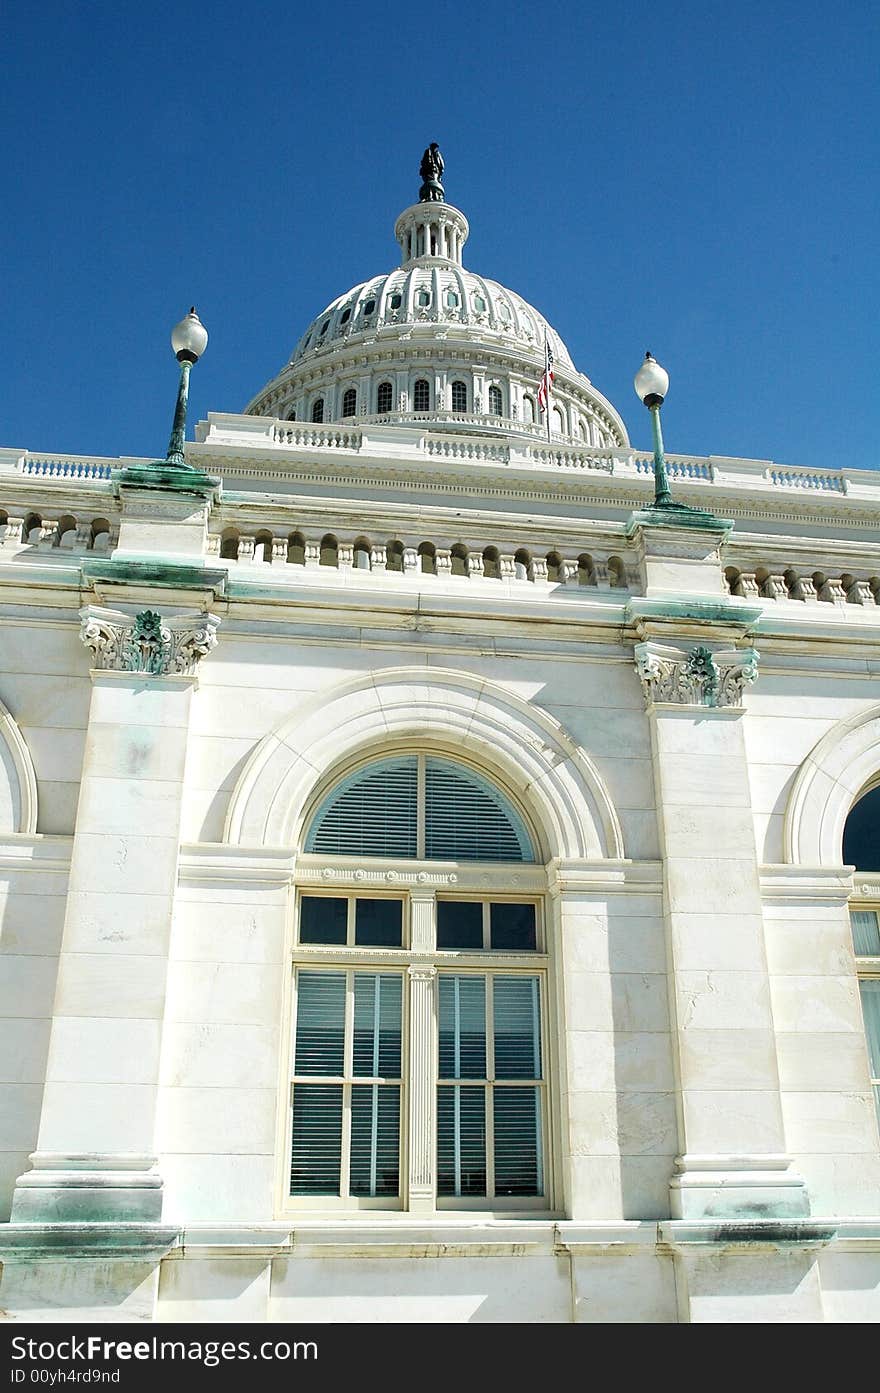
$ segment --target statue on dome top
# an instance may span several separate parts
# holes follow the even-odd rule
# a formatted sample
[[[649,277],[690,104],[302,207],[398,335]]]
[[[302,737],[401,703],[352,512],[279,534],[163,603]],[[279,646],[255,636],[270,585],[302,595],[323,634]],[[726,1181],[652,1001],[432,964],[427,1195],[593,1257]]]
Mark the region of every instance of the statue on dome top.
[[[444,168],[444,162],[437,143],[433,141],[424,151],[420,166],[420,175],[423,181],[419,194],[419,200],[424,202],[439,201],[444,201],[444,191],[441,181]]]

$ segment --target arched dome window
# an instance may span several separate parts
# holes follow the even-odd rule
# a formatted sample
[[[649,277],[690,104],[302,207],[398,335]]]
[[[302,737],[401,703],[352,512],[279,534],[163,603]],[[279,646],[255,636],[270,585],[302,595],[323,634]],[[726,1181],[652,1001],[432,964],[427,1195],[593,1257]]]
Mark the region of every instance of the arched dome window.
[[[490,414],[499,416],[503,414],[503,400],[501,387],[496,384],[492,384],[489,388],[488,396],[489,400],[489,408]]]
[[[379,384],[377,390],[377,412],[380,414],[389,412],[392,408],[393,394],[392,384],[386,381]]]
[[[313,403],[311,415],[311,419],[313,423],[322,423],[324,419],[324,398],[319,398]]]
[[[445,300],[446,306],[451,309],[459,308],[460,302],[460,298],[457,292],[451,288],[446,291]]]
[[[451,393],[452,410],[455,412],[465,412],[467,409],[467,386],[463,381],[457,380],[452,382]]]
[[[355,416],[357,407],[357,391],[355,387],[350,387],[344,392],[342,400],[342,416],[346,417]]]
[[[428,411],[430,408],[430,390],[428,381],[424,379],[418,379],[414,384],[413,394],[414,410],[418,412]]]
[[[535,862],[533,845],[522,818],[504,794],[482,776],[457,761],[426,755],[406,755],[372,762],[344,779],[323,799],[310,822],[304,850],[324,855],[403,857],[446,861]]]

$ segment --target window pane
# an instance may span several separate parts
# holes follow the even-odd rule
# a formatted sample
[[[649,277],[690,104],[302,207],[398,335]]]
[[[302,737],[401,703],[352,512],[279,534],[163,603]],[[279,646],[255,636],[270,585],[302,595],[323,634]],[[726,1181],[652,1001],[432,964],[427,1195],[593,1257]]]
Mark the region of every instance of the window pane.
[[[444,974],[440,979],[439,990],[440,1012],[439,1043],[439,1078],[486,1078],[486,1044],[485,979],[474,976],[453,976]]]
[[[302,896],[300,903],[300,943],[308,944],[344,945],[346,941],[347,917],[347,900],[343,898],[310,896]]]
[[[438,1194],[442,1196],[478,1196],[486,1194],[485,1087],[455,1085],[438,1089],[438,1141],[437,1176]]]
[[[495,976],[493,989],[494,1055],[495,1075],[496,1079],[528,1079],[541,1077],[539,994],[538,978]]]
[[[290,1191],[291,1195],[326,1194],[339,1195],[340,1189],[343,1085],[296,1084],[294,1088]]]
[[[860,988],[871,1073],[873,1079],[880,1080],[880,978],[875,979],[865,979],[860,982]]]
[[[857,956],[880,956],[880,918],[876,911],[851,911],[851,921],[854,945],[854,950]]]
[[[303,972],[298,975],[297,990],[297,1015],[294,1072],[298,1075],[343,1075],[344,1065],[345,974],[332,972]]]
[[[390,899],[357,899],[356,904],[355,931],[355,941],[357,945],[399,947],[402,943],[402,901]]]
[[[490,941],[492,949],[512,951],[536,950],[536,917],[534,904],[498,902],[490,906]]]
[[[880,870],[880,787],[876,787],[861,798],[850,811],[844,828],[842,853],[845,864],[853,865],[860,870],[875,871]]]
[[[437,947],[444,949],[483,949],[483,907],[481,902],[451,901],[439,900],[437,904]]]
[[[400,1086],[352,1085],[351,1096],[351,1141],[350,1192],[358,1196],[396,1196],[399,1192],[399,1164]]]
[[[428,859],[456,860],[515,861],[533,861],[534,857],[529,837],[521,819],[503,795],[485,780],[463,766],[430,757],[426,759],[426,855]]]
[[[355,973],[354,978],[354,1024],[353,1069],[354,1076],[399,1079],[401,1075],[401,1028],[402,978],[397,974]]]
[[[533,1196],[543,1194],[543,1168],[541,1151],[540,1090],[534,1087],[494,1088],[494,1126],[495,1192],[497,1196]]]
[[[345,779],[324,801],[313,819],[305,844],[305,851],[325,854],[416,857],[417,852],[417,759],[413,756],[374,763]]]

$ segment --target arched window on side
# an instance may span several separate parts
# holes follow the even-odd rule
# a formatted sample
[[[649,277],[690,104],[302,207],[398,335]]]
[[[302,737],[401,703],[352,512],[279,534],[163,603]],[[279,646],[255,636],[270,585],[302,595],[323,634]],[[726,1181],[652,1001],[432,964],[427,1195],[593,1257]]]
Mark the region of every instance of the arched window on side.
[[[324,417],[324,398],[318,398],[313,404],[311,414],[311,421],[314,423],[323,423]]]
[[[528,395],[524,395],[522,404],[523,421],[528,424],[534,424],[536,417],[536,410],[535,399]]]
[[[489,408],[490,414],[500,416],[503,414],[503,399],[501,387],[496,384],[492,384],[489,388],[488,396],[489,400]]]
[[[386,381],[379,384],[377,390],[377,413],[382,414],[390,412],[392,408],[393,394],[392,384]]]
[[[451,391],[451,396],[452,410],[455,412],[467,412],[467,386],[463,381],[457,380],[452,382]]]
[[[413,396],[414,411],[419,412],[424,412],[430,410],[430,390],[428,381],[424,379],[419,379],[414,383]]]
[[[420,755],[409,755],[371,762],[341,781],[321,802],[310,821],[304,850],[324,855],[415,857],[430,860],[535,862],[534,846],[523,819],[503,792],[467,766],[456,761]]]
[[[321,799],[307,823],[303,853],[323,869],[320,888],[310,879],[298,893],[294,956],[295,1019],[290,1083],[290,1150],[285,1162],[291,1207],[361,1208],[405,1209],[407,1188],[401,1160],[408,1154],[410,1118],[436,1116],[436,1144],[424,1160],[428,1185],[440,1208],[546,1209],[554,1201],[549,1186],[548,1070],[542,1028],[547,1002],[547,944],[539,877],[532,839],[521,814],[496,784],[458,760],[421,753],[400,753],[372,760],[344,777]],[[456,891],[456,877],[429,902],[413,896],[397,868],[404,857],[422,862],[482,862],[481,890]],[[384,861],[381,889],[351,883],[352,858]],[[428,996],[411,996],[407,968],[417,966],[437,979]],[[515,871],[532,889],[513,889]],[[411,1099],[422,1099],[421,1114],[410,1112]]]
[[[344,392],[342,400],[342,416],[345,417],[355,416],[357,408],[357,391],[354,387],[350,387]]]
[[[872,1084],[877,1112],[880,1119],[880,896],[865,896],[859,892],[859,881],[868,874],[875,881],[880,881],[880,783],[862,795],[852,808],[845,824],[843,839],[843,862],[857,867],[857,897],[851,901],[850,915]]]

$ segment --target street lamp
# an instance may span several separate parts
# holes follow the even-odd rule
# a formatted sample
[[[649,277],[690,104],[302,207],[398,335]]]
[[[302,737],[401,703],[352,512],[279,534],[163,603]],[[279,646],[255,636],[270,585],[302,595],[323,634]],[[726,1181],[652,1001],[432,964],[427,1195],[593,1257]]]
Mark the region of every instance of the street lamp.
[[[165,460],[166,464],[178,468],[190,468],[185,459],[184,450],[189,378],[191,367],[204,353],[208,340],[208,334],[192,306],[189,312],[172,330],[171,339],[172,348],[181,366],[180,378],[172,431]]]
[[[635,391],[651,414],[652,419],[654,446],[654,470],[655,494],[654,507],[661,508],[676,507],[672,500],[664,456],[664,451],[660,420],[660,408],[668,391],[669,375],[648,351],[643,363],[634,379]]]

